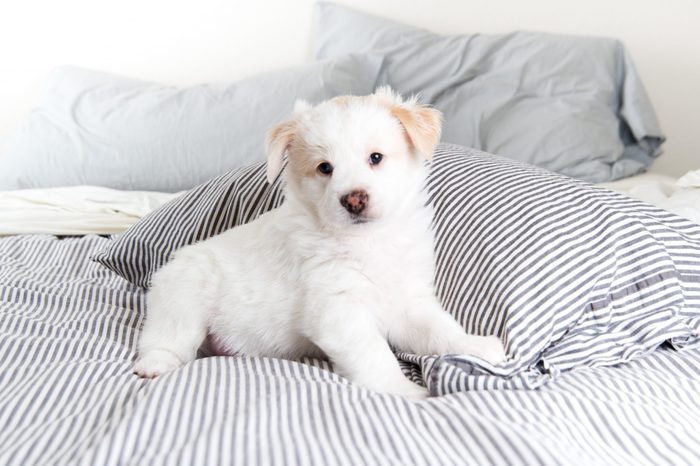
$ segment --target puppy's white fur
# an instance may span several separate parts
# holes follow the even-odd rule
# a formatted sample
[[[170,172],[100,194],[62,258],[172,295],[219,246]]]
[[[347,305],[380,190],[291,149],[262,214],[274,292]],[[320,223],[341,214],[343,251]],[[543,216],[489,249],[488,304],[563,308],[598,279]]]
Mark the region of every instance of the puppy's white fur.
[[[285,153],[288,159],[284,205],[247,224],[178,251],[172,260],[154,275],[147,301],[147,317],[139,342],[140,357],[133,370],[139,375],[152,378],[192,360],[208,334],[212,335],[216,346],[228,353],[287,358],[327,355],[338,372],[354,382],[379,391],[419,398],[428,395],[425,389],[405,379],[388,344],[415,354],[471,354],[495,364],[506,358],[499,338],[468,335],[440,305],[433,289],[434,264],[430,209],[426,205],[423,159],[430,159],[440,133],[440,114],[436,110],[418,105],[415,100],[405,101],[385,87],[369,97],[338,97],[314,107],[299,102],[292,117],[271,130],[268,140],[268,179],[273,180],[281,170]],[[368,195],[367,207],[356,216],[340,204],[341,197],[358,189]],[[325,175],[317,169],[325,161],[333,166],[333,174]],[[369,158],[374,152],[385,155],[379,164],[371,164]]]

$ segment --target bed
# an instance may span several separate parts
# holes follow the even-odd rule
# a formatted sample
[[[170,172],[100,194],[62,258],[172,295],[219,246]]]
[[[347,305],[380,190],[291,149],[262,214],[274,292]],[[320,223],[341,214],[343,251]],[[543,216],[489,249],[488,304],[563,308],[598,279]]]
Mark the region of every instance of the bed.
[[[700,349],[681,353],[665,349],[618,367],[575,370],[539,390],[475,391],[448,395],[417,403],[364,390],[333,374],[322,360],[297,362],[261,358],[217,357],[198,359],[181,370],[148,382],[131,374],[139,326],[144,312],[144,292],[90,260],[89,255],[111,239],[93,235],[60,239],[50,235],[22,235],[0,239],[1,365],[0,394],[0,463],[17,465],[38,464],[509,464],[690,464],[700,461],[700,440],[697,435],[697,421],[700,417]],[[416,367],[405,366],[409,376]]]
[[[612,222],[604,234],[630,224],[646,235],[639,243],[592,242],[579,245],[583,255],[588,244],[612,251],[608,259],[616,272],[645,240],[660,248],[637,262],[661,271],[651,288],[669,279],[669,289],[683,300],[700,302],[698,250],[686,247],[700,238],[700,170],[678,179],[640,173],[659,155],[664,136],[625,49],[618,41],[527,33],[442,37],[322,2],[317,8],[315,64],[225,86],[205,85],[183,90],[73,67],[57,69],[47,86],[49,90],[2,161],[0,177],[0,465],[67,464],[85,465],[336,464],[700,464],[700,346],[697,341],[700,319],[694,313],[679,340],[652,334],[653,345],[628,348],[623,341],[592,342],[571,331],[550,334],[569,345],[546,361],[566,361],[561,372],[537,360],[529,361],[537,380],[478,366],[466,359],[397,355],[406,376],[429,387],[434,396],[419,403],[366,390],[333,373],[331,362],[204,355],[181,369],[147,381],[132,374],[149,276],[130,276],[139,267],[95,259],[160,223],[181,236],[162,240],[180,246],[249,220],[280,202],[279,186],[267,186],[259,153],[267,126],[294,107],[294,95],[316,102],[343,93],[369,94],[380,81],[407,95],[418,91],[446,114],[448,141],[509,156],[508,160],[448,144],[431,170],[438,213],[458,227],[452,237],[490,238],[478,221],[467,230],[469,216],[492,223],[495,239],[501,224],[514,225],[519,217],[499,218],[489,198],[481,207],[469,203],[486,192],[519,192],[523,199],[540,194],[550,202],[539,215],[549,222],[559,206],[546,190],[573,192],[550,239],[558,241],[572,231],[567,219],[627,218],[628,224]],[[553,59],[560,73],[543,90],[528,72],[550,68]],[[608,359],[565,359],[573,344],[591,355],[600,347]],[[464,163],[472,181],[451,187],[446,176]],[[460,262],[461,243],[437,257],[446,269]],[[199,214],[211,207],[208,218],[193,224],[178,209]],[[151,257],[148,243],[134,242],[139,252],[128,259]],[[605,57],[584,70],[576,68],[583,57]],[[430,66],[404,59],[430,52]],[[468,49],[465,44],[477,44],[462,61],[451,54]],[[587,302],[586,311],[605,320],[602,310]],[[562,257],[541,257],[541,271]],[[569,286],[576,277],[575,269],[558,279]],[[484,275],[501,265],[485,259]],[[462,198],[449,197],[455,186],[468,193]],[[635,311],[642,299],[618,305]],[[165,252],[152,261],[158,265],[168,258]],[[471,75],[476,66],[488,79]],[[469,320],[464,328],[484,330]],[[458,204],[460,218],[448,211]],[[544,221],[523,215],[523,222]]]
[[[678,351],[664,346],[645,356],[613,367],[584,367],[566,372],[537,389],[478,389],[444,395],[421,402],[409,402],[399,397],[372,393],[334,374],[327,360],[288,361],[268,358],[206,357],[151,382],[132,375],[135,347],[144,313],[144,291],[89,258],[120,235],[79,235],[19,234],[0,237],[0,426],[0,464],[13,464],[602,464],[691,464],[700,460],[700,440],[696,434],[700,410],[700,349]],[[150,193],[151,205],[133,208],[145,194],[111,191],[92,194],[116,221],[124,221],[122,210],[132,211],[133,221],[177,195]],[[85,194],[85,187],[34,192],[24,200],[31,206],[47,206],[68,216],[68,222],[49,223],[45,228],[69,227],[77,211],[95,212],[83,198],[70,204],[70,192]],[[402,361],[406,375],[420,382],[421,366]],[[92,224],[84,221],[83,228],[104,228],[104,216]],[[7,191],[0,198],[20,199]]]

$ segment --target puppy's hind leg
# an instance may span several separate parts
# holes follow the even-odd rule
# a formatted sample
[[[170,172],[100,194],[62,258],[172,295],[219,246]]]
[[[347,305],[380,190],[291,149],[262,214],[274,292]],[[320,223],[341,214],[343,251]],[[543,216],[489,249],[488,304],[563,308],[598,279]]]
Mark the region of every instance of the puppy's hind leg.
[[[177,262],[165,265],[154,277],[152,287],[147,296],[146,320],[140,335],[139,346],[139,357],[133,368],[134,373],[142,377],[152,378],[177,368],[190,361],[195,359],[197,350],[206,336],[208,313],[204,298],[205,292],[203,287],[198,286],[198,274],[190,269],[183,268],[183,264]]]

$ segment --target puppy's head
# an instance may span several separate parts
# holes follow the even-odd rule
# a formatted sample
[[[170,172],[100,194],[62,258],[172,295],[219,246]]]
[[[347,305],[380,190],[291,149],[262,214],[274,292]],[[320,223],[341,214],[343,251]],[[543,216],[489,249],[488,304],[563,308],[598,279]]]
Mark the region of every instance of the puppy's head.
[[[424,179],[423,160],[430,160],[440,136],[441,126],[441,113],[435,109],[420,105],[413,99],[406,101],[385,87],[366,97],[337,97],[313,107],[302,101],[298,102],[291,118],[279,124],[269,132],[267,141],[268,163],[268,181],[273,181],[282,169],[284,155],[289,160],[285,174],[288,196],[301,204],[323,225],[338,228],[380,221],[398,215],[415,206],[412,202],[422,190]]]

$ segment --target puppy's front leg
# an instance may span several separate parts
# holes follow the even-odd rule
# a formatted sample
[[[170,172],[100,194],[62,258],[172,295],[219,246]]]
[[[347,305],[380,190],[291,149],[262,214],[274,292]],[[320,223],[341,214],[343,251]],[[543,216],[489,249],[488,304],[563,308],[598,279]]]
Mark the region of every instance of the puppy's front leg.
[[[338,373],[354,382],[373,390],[405,396],[414,399],[422,399],[428,396],[428,390],[408,380],[403,374],[398,363],[385,338],[380,332],[375,320],[369,311],[359,309],[355,306],[338,303],[325,303],[326,305],[318,308],[318,312],[313,312],[313,320],[308,327],[310,331],[308,337],[329,357]]]
[[[390,341],[401,349],[421,355],[448,354],[473,355],[495,365],[504,361],[506,356],[503,344],[498,336],[483,336],[467,334],[455,319],[443,309],[431,289],[426,289],[424,293],[419,294],[411,299],[410,305],[403,316],[391,327]]]
[[[147,315],[140,335],[138,347],[139,356],[132,371],[142,377],[152,378],[177,368],[194,359],[198,348],[206,336],[207,324],[207,311],[203,303],[205,299],[196,292],[191,285],[197,277],[192,273],[176,264],[168,264],[155,276],[153,285],[147,296]]]

